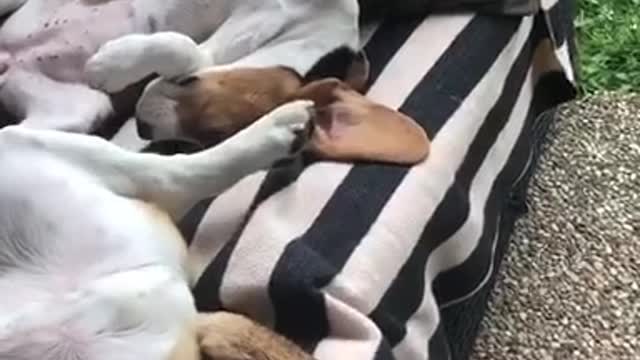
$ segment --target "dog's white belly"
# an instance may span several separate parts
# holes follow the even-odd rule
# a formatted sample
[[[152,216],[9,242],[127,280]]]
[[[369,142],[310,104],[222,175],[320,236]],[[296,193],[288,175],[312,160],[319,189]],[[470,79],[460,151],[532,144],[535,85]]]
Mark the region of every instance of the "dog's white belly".
[[[0,163],[4,174],[0,179],[0,252],[6,248],[3,243],[21,239],[23,246],[30,243],[54,273],[68,279],[69,283],[84,282],[89,278],[118,271],[150,264],[162,264],[179,271],[183,267],[184,245],[179,242],[180,235],[165,214],[142,202],[118,196],[101,187],[98,181],[77,171],[71,167],[44,154],[21,152],[17,159],[9,159],[10,154],[0,155]]]
[[[142,343],[154,344],[153,348],[144,350],[145,358],[165,359],[186,327],[196,316],[195,305],[188,284],[184,264],[186,250],[180,235],[166,214],[145,203],[118,196],[101,185],[98,179],[42,151],[17,143],[4,146],[0,158],[0,293],[0,352],[6,355],[28,335],[36,345],[64,341],[67,347],[79,342],[86,345],[83,349],[92,358],[113,345],[111,341],[123,341],[130,346]],[[39,358],[43,349],[15,349],[34,352],[33,358]]]
[[[220,6],[225,0],[196,1],[176,0],[159,1],[139,0],[83,1],[73,0],[31,0],[10,17],[0,30],[0,71],[14,67],[44,74],[54,80],[66,82],[84,82],[83,71],[86,61],[106,42],[128,34],[161,31],[177,31],[196,38],[208,36],[224,16]]]
[[[77,311],[82,314],[79,319],[89,324],[100,323],[94,318],[96,310],[104,309],[106,315],[111,307],[117,310],[103,320],[111,327],[125,326],[129,322],[157,322],[158,329],[168,330],[195,314],[193,300],[189,291],[184,264],[186,251],[180,235],[165,214],[144,203],[118,196],[105,189],[94,179],[66,164],[37,151],[30,153],[18,149],[0,154],[0,163],[3,173],[0,180],[0,293],[13,295],[0,297],[0,333],[5,324],[43,320],[44,315],[66,316],[64,311]],[[122,308],[129,315],[122,317]]]
[[[48,4],[42,4],[38,1],[28,3],[8,20],[0,31],[0,66],[6,69],[19,68],[44,74],[55,80],[67,82],[82,82],[83,68],[88,58],[96,52],[100,45],[107,41],[142,29],[135,29],[132,0],[115,0],[88,5],[88,2],[70,1],[57,5],[55,0]]]

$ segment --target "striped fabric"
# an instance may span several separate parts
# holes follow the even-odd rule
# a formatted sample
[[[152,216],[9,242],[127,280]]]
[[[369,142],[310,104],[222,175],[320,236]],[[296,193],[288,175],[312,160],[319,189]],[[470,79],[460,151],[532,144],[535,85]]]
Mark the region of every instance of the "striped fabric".
[[[372,63],[372,78],[367,96],[410,115],[422,124],[432,139],[432,153],[426,162],[411,168],[378,164],[309,163],[302,159],[248,177],[217,198],[203,202],[187,216],[182,226],[192,254],[198,258],[201,274],[195,293],[200,311],[224,309],[244,313],[288,336],[321,360],[348,359],[407,360],[465,359],[484,311],[486,297],[514,220],[524,207],[523,190],[536,158],[536,141],[544,137],[541,113],[574,96],[574,71],[571,65],[571,2],[560,1],[534,16],[508,17],[478,15],[433,15],[421,21],[381,23],[364,46]],[[115,141],[132,148],[135,140],[129,128],[122,130]]]

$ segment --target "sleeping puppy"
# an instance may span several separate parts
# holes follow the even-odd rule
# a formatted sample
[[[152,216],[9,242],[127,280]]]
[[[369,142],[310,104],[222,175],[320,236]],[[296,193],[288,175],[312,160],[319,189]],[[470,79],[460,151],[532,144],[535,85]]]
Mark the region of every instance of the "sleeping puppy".
[[[296,0],[0,0],[0,16],[9,15],[0,29],[0,103],[25,126],[83,132],[93,131],[119,107],[117,99],[127,102],[137,96],[107,96],[103,90],[113,95],[120,95],[130,83],[143,84],[151,74],[179,83],[184,75],[209,66],[231,65],[246,68],[283,66],[299,74],[305,74],[320,57],[339,46],[356,47],[358,42],[358,6],[356,0],[300,1]],[[100,47],[102,54],[95,55]]]
[[[4,174],[0,179],[0,341],[0,359],[7,360],[140,360],[197,360],[201,351],[214,359],[247,359],[300,360],[311,358],[287,341],[241,316],[225,313],[197,315],[190,290],[191,280],[185,244],[174,224],[195,202],[224,190],[244,176],[292,154],[295,144],[313,116],[313,104],[308,101],[294,101],[281,106],[223,143],[206,151],[190,155],[167,156],[129,152],[97,137],[16,126],[0,129],[0,166]]]

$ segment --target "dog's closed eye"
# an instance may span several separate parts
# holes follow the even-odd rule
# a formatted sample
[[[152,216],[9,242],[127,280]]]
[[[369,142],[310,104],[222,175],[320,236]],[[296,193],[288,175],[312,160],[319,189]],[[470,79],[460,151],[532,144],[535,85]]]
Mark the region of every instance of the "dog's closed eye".
[[[181,86],[188,86],[193,84],[200,80],[198,76],[194,75],[193,75],[177,80],[176,83]]]

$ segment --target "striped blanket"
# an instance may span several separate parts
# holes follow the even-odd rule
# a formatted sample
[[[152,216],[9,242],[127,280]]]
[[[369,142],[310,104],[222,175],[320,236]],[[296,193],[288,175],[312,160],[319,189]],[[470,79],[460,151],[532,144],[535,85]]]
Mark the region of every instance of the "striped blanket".
[[[198,258],[201,275],[194,291],[200,311],[224,309],[244,313],[284,334],[322,360],[347,359],[387,359],[410,360],[466,358],[485,308],[486,299],[515,219],[526,208],[524,191],[537,157],[537,143],[544,138],[545,111],[575,96],[570,1],[543,1],[546,7],[532,16],[434,15],[417,21],[381,23],[366,40],[365,48],[372,63],[372,77],[367,96],[416,118],[432,138],[432,151],[427,161],[411,168],[379,164],[309,163],[302,159],[245,178],[226,193],[199,204],[181,223],[192,254]],[[127,147],[137,146],[132,124],[127,124],[113,140]]]

